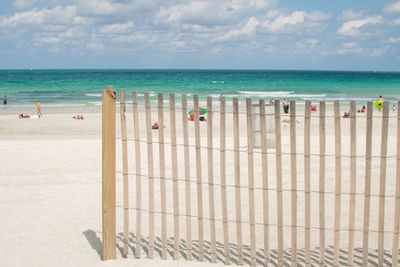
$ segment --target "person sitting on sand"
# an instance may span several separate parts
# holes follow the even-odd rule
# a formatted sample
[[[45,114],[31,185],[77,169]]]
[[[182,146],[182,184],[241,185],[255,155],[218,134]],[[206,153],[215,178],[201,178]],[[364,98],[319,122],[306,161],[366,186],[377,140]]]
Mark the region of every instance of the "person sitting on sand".
[[[366,111],[365,105],[364,107],[363,105],[362,109],[358,110],[358,113],[365,113]]]
[[[27,114],[21,113],[19,114],[19,118],[29,118],[31,117]]]
[[[84,120],[84,116],[82,115],[77,115],[72,117],[74,118],[72,119]]]
[[[188,119],[190,121],[194,121],[194,113],[195,112],[191,113]]]
[[[152,129],[159,129],[159,126],[157,121],[152,125]]]
[[[349,111],[345,111],[343,117],[344,118],[349,118],[350,116],[350,112]]]
[[[37,100],[35,100],[36,107],[37,109],[39,119],[40,118],[43,116],[42,113],[40,102]]]

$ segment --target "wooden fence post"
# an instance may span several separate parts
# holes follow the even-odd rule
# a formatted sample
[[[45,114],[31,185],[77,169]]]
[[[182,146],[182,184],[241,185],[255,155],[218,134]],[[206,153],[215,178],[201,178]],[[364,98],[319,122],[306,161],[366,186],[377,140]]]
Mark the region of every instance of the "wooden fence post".
[[[102,123],[102,230],[103,234],[102,253],[102,260],[116,259],[116,140],[116,115],[115,92],[111,87],[107,90],[103,90]]]
[[[159,92],[158,97],[158,122],[159,128],[158,126],[159,136],[159,154],[160,176],[160,182],[161,204],[161,227],[162,225],[161,231],[162,247],[161,256],[162,260],[167,258],[167,227],[166,204],[166,188],[165,165],[165,158],[164,123],[164,117],[163,94]]]
[[[203,234],[203,202],[202,183],[201,150],[200,130],[199,119],[199,100],[198,95],[194,95],[194,108],[195,130],[196,154],[196,163],[197,185],[197,194],[198,216],[198,232],[199,254],[199,261],[204,261],[204,257]]]
[[[340,234],[340,229],[341,207],[341,138],[340,115],[340,104],[338,100],[335,100],[334,103],[335,130],[335,206],[334,239],[334,249],[333,262],[334,266],[339,266],[339,256]]]
[[[278,237],[278,266],[283,266],[283,205],[282,200],[283,202],[282,191],[282,163],[281,140],[281,130],[280,101],[276,99],[275,104],[275,128],[276,150],[276,183],[277,189],[276,187],[277,193],[277,219],[278,225],[277,223]]]
[[[388,135],[388,129],[389,103],[385,101],[383,104],[382,123],[381,139],[380,168],[380,175],[379,198],[379,224],[378,229],[379,227],[378,236],[378,265],[383,267],[384,261],[383,255],[384,253],[384,232],[385,202],[386,180],[387,151]]]
[[[397,116],[397,148],[396,171],[396,184],[395,203],[394,220],[393,235],[392,264],[394,267],[398,266],[398,259],[399,237],[399,233],[400,211],[400,107],[400,101],[398,101],[397,105],[398,109]]]
[[[126,118],[126,98],[125,89],[120,89],[120,106],[121,128],[122,150],[123,172],[123,207],[124,211],[123,216],[123,241],[124,245],[123,249],[123,253],[125,257],[128,255],[129,242],[128,238],[129,238],[129,198],[128,175],[128,164],[127,141]]]
[[[136,258],[141,258],[141,211],[142,207],[141,202],[141,161],[140,142],[139,125],[138,102],[137,93],[135,90],[132,94],[133,102],[133,111],[134,127],[135,149],[136,176],[136,248],[135,253]]]
[[[263,215],[264,237],[264,255],[265,259],[264,264],[266,267],[270,260],[269,230],[269,213],[268,208],[269,210],[268,183],[268,168],[267,145],[267,132],[266,128],[265,107],[265,102],[264,98],[259,100],[260,110],[260,118],[261,140],[261,145],[262,161],[261,165],[262,171],[263,196]]]
[[[310,228],[311,222],[311,214],[310,216],[311,211],[310,184],[310,131],[311,109],[311,101],[307,100],[305,103],[304,131],[304,179],[305,201],[305,265],[310,267],[311,263],[310,261],[311,259],[310,254],[311,246],[310,242],[311,236]]]
[[[220,100],[220,165],[221,187],[221,202],[222,208],[223,228],[225,259],[225,264],[228,265],[230,264],[229,239],[228,216],[227,204],[226,185],[226,158],[225,154],[226,146],[226,126],[225,103],[225,97],[221,97]]]
[[[214,198],[214,194],[213,161],[213,135],[212,130],[213,132],[212,126],[213,127],[212,121],[213,121],[212,97],[208,95],[207,100],[207,144],[208,150],[207,148],[208,170],[208,181],[209,193],[210,227],[210,232],[211,254],[211,262],[216,263],[216,247],[215,226],[215,217]]]
[[[154,179],[153,156],[152,133],[151,113],[150,102],[149,92],[144,92],[145,102],[146,125],[147,139],[147,145],[148,167],[148,177],[149,199],[149,247],[148,256],[151,260],[153,258],[154,248],[154,190]]]
[[[365,187],[364,208],[364,212],[363,235],[363,260],[362,265],[367,267],[368,263],[369,233],[370,211],[370,202],[371,180],[371,168],[372,146],[372,125],[373,111],[372,102],[367,102],[367,114],[366,121],[367,119],[366,134],[366,152],[365,175]]]
[[[354,236],[355,218],[355,203],[356,199],[355,195],[356,191],[356,106],[355,101],[351,101],[350,104],[350,193],[349,216],[349,227],[348,250],[348,265],[353,265]]]
[[[291,266],[297,266],[297,160],[296,162],[297,157],[296,152],[296,103],[293,99],[289,104],[290,114],[290,136],[291,170],[291,212],[292,210],[291,219],[292,228],[291,231]]]
[[[192,260],[192,247],[191,226],[191,196],[190,173],[190,160],[189,162],[190,157],[188,135],[188,121],[187,102],[187,98],[186,94],[182,94],[182,114],[183,132],[184,150],[185,182],[185,187],[186,209],[186,233],[187,255],[187,260]]]
[[[325,121],[325,102],[321,100],[319,106],[320,110],[319,127],[319,142],[320,146],[319,177],[319,228],[320,226],[319,235],[320,246],[319,253],[319,263],[320,267],[325,266],[325,148],[326,144]]]
[[[243,266],[243,260],[242,237],[241,213],[241,211],[240,175],[240,153],[239,124],[239,104],[237,98],[233,98],[233,121],[234,143],[234,159],[235,181],[235,195],[236,203],[235,201],[236,215],[236,224],[237,242],[238,264]]]

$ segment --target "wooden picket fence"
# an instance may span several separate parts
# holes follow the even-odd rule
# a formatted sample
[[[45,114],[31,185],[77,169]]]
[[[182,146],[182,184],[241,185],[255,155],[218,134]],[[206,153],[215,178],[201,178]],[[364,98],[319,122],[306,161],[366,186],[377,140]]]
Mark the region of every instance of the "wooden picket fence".
[[[219,137],[212,136],[217,122],[213,120],[213,115],[207,116],[205,137],[201,137],[203,126],[199,119],[199,99],[197,95],[193,95],[194,122],[188,122],[189,107],[186,94],[182,94],[181,105],[177,107],[174,93],[169,95],[168,107],[164,107],[164,96],[160,92],[155,110],[159,127],[157,131],[158,140],[153,139],[151,101],[149,92],[139,96],[137,92],[132,93],[132,104],[127,101],[124,88],[120,92],[120,111],[121,139],[116,136],[117,131],[116,92],[110,87],[103,91],[102,129],[103,139],[103,210],[103,260],[115,259],[117,242],[122,242],[122,256],[126,257],[133,252],[136,258],[143,257],[142,249],[150,260],[157,255],[166,260],[169,253],[176,261],[183,255],[186,260],[205,261],[257,265],[316,265],[325,266],[356,265],[397,266],[399,262],[400,176],[400,109],[395,116],[389,116],[389,105],[385,101],[380,116],[382,125],[381,130],[380,156],[373,156],[373,102],[367,102],[365,137],[365,148],[357,146],[357,114],[355,102],[350,101],[349,155],[343,155],[340,102],[334,100],[334,116],[328,116],[325,111],[325,101],[320,101],[318,108],[320,113],[311,114],[311,101],[305,101],[304,116],[296,116],[296,101],[290,101],[290,114],[282,116],[280,101],[274,102],[274,114],[266,114],[266,102],[260,98],[258,114],[254,117],[251,98],[246,100],[246,112],[241,112],[238,99],[234,97],[229,112],[224,96],[219,99],[219,110],[214,110],[212,97],[207,97],[207,114],[219,113]],[[389,117],[394,117],[397,122],[397,132],[388,138],[398,145],[393,156],[387,156]],[[290,152],[282,152],[282,117],[288,117]],[[371,178],[374,162],[379,159],[379,194],[371,194]],[[349,192],[342,192],[342,159],[347,159],[349,163]],[[378,219],[378,230],[371,229],[371,197],[379,202]],[[357,158],[362,158],[365,169],[363,193],[357,185]],[[267,147],[267,119],[274,120],[274,133],[275,148]],[[297,118],[303,120],[304,135],[303,148],[296,143]],[[131,105],[133,112],[133,138],[128,138],[126,108]],[[254,148],[254,118],[260,120],[261,147]],[[123,204],[117,205],[117,173],[123,178]],[[117,209],[120,205],[123,211],[123,231],[119,237],[117,233]],[[121,141],[122,171],[117,171],[116,139]],[[331,117],[334,124],[334,140],[327,140],[326,124]],[[334,180],[334,192],[328,192],[326,186],[328,170]],[[128,157],[128,143],[134,147],[135,163],[129,166]],[[387,195],[386,180],[395,181],[394,195]],[[240,131],[245,124],[247,131],[247,144],[240,144]],[[327,195],[334,197],[334,210],[326,210]],[[311,193],[317,193],[318,210],[312,210]],[[362,247],[355,249],[355,235],[358,231],[362,237]],[[173,237],[167,235],[168,217],[173,221]],[[370,247],[369,239],[371,232],[378,234],[377,242]],[[391,230],[385,229],[385,216],[394,221]],[[387,175],[387,159],[393,159],[391,175]],[[363,198],[364,210],[357,208],[356,197]],[[394,202],[392,210],[385,210],[385,202],[389,199]],[[319,117],[317,130],[311,127],[312,117]],[[334,155],[327,154],[327,145],[334,142]],[[334,159],[334,170],[327,169],[328,157]],[[267,164],[272,158],[275,162],[274,175],[270,174],[271,165]],[[132,205],[128,189],[133,187],[135,193]],[[348,229],[343,227],[343,213],[348,217]],[[363,214],[362,221],[357,229],[356,219],[359,213]],[[207,168],[202,167],[202,154],[206,154]],[[348,200],[348,210],[343,210],[344,194]],[[205,238],[205,221],[209,226],[209,239]],[[247,155],[247,165],[240,162],[241,154]],[[311,164],[318,164],[318,173],[312,173]],[[391,240],[391,251],[385,249],[385,241]],[[154,144],[158,145],[158,157],[153,157]],[[286,217],[290,218],[290,224],[284,223],[284,212],[289,211]],[[203,187],[208,188],[208,199],[203,198]],[[243,188],[247,191],[248,201],[242,200]],[[227,172],[232,173],[233,184],[227,181]],[[289,179],[289,189],[282,182],[284,177]],[[317,144],[320,153],[312,153],[312,148]],[[232,124],[232,133],[227,132],[227,122]],[[172,190],[167,191],[167,181],[172,182]],[[203,169],[207,170],[207,181],[203,180]],[[155,191],[155,180],[159,180],[159,191]],[[178,153],[183,153],[183,162],[178,161]],[[343,245],[343,234],[347,235],[347,245]],[[156,198],[161,202],[157,211],[155,202]],[[361,156],[356,152],[364,149],[366,154]],[[155,216],[160,216],[160,225],[156,224]],[[146,138],[141,140],[141,130],[146,133]],[[298,239],[301,233],[304,242],[300,245]],[[193,213],[193,204],[197,205],[197,214]],[[305,225],[298,224],[300,214]],[[149,186],[146,191],[141,184],[145,182]],[[241,113],[246,119],[246,125],[240,118]],[[301,192],[304,202],[297,201]],[[258,188],[260,193],[258,199],[254,193]],[[289,194],[288,201],[283,197],[284,192]],[[192,227],[193,221],[197,221],[197,229]],[[232,115],[232,120],[227,121],[227,114]],[[166,109],[170,118],[163,117]],[[204,139],[208,140],[205,146],[200,143]],[[222,243],[217,240],[220,234],[223,238]],[[246,185],[243,181],[243,176],[249,180]],[[317,182],[318,190],[311,189]],[[249,213],[245,220],[243,210]],[[194,169],[196,180],[191,179]],[[273,194],[277,197],[272,200],[269,194]],[[181,132],[177,131],[177,125],[181,126]],[[219,154],[219,160],[215,160],[215,154]],[[148,219],[144,226],[144,214]],[[334,237],[326,241],[328,234]],[[300,181],[304,187],[297,188]],[[275,189],[269,186],[274,181]],[[255,160],[259,160],[262,164],[255,164]],[[168,178],[166,169],[172,174]],[[213,170],[218,167],[219,175]],[[172,203],[172,208],[167,205],[168,201]],[[214,144],[215,139],[219,141],[219,145]],[[141,169],[147,165],[147,172]],[[139,97],[144,97],[144,101],[139,101]],[[166,150],[171,152],[166,158]],[[287,167],[291,172],[285,174]],[[140,111],[144,104],[144,113]],[[208,202],[208,208],[202,205]],[[312,131],[318,132],[313,137]]]

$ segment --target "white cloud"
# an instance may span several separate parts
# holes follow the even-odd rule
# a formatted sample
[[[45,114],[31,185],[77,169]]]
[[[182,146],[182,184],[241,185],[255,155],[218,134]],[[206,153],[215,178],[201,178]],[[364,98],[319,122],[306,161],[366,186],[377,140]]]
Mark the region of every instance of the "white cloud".
[[[16,9],[25,10],[33,7],[38,3],[44,2],[47,0],[15,0],[13,4],[13,5]]]
[[[400,18],[396,18],[398,19],[393,20],[393,22],[392,22],[394,26],[400,26]]]
[[[363,48],[358,46],[358,43],[354,42],[350,42],[348,43],[344,43],[338,50],[337,48],[337,52],[339,55],[354,54],[359,54],[363,53],[364,49]]]
[[[256,28],[259,23],[257,19],[253,17],[250,17],[247,22],[242,28],[229,30],[227,33],[222,36],[218,36],[213,40],[216,41],[224,41],[237,38],[237,37],[244,36],[249,36],[255,33]]]
[[[132,29],[133,25],[134,25],[132,21],[128,21],[127,23],[119,24],[114,24],[108,25],[101,27],[99,31],[102,33],[111,34],[115,34],[124,33]]]
[[[385,5],[383,9],[384,12],[387,13],[400,13],[400,1],[396,1],[398,2],[391,2]]]
[[[349,36],[357,37],[360,36],[365,36],[369,34],[368,31],[367,27],[369,27],[377,25],[382,23],[382,17],[380,16],[371,16],[363,19],[347,21],[342,24],[341,28],[338,29],[337,32],[338,35]]]
[[[365,18],[365,10],[360,10],[349,9],[342,11],[342,12],[340,16],[339,15],[339,20],[343,21],[358,20],[363,18],[364,16]]]
[[[399,43],[400,41],[400,37],[395,38],[397,37],[390,37],[388,41],[390,43],[394,44],[395,43]]]
[[[269,32],[282,33],[290,33],[300,29],[318,28],[321,24],[320,23],[325,20],[329,19],[331,15],[320,11],[316,11],[309,13],[305,11],[295,11],[288,15],[285,14],[280,11],[275,10],[270,12],[266,15],[266,19],[261,25],[263,29]]]
[[[56,37],[52,37],[50,36],[48,37],[37,37],[35,41],[35,45],[40,45],[53,44],[57,44],[61,42],[61,39]]]
[[[103,50],[104,50],[104,45],[100,42],[95,41],[91,41],[87,43],[86,46],[87,49],[90,50],[97,52],[99,52]]]
[[[385,46],[377,48],[375,48],[373,49],[371,54],[369,55],[377,57],[384,55],[389,50],[390,46],[391,45],[385,45]]]
[[[8,17],[4,17],[0,22],[0,28],[24,30],[28,30],[28,28],[33,27],[43,26],[44,27],[48,26],[61,25],[67,25],[72,23],[74,18],[76,14],[76,8],[73,6],[67,6],[63,7],[59,6],[52,9],[43,9],[39,10],[35,9],[34,10],[15,13],[13,16]]]

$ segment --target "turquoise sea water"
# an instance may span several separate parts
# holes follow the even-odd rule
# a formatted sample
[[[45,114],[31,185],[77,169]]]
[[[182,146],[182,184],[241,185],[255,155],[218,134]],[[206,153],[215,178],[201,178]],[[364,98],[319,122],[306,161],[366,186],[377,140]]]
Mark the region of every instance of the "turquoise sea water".
[[[237,97],[243,99],[247,97],[257,98],[262,97],[268,99],[282,99],[307,100],[318,101],[323,99],[329,101],[336,99],[343,100],[355,100],[359,102],[364,102],[368,100],[375,100],[381,95],[390,102],[400,100],[400,72],[366,72],[344,71],[291,71],[269,70],[0,70],[0,96],[8,95],[9,106],[32,106],[33,100],[39,100],[43,105],[52,106],[95,106],[101,104],[101,91],[109,85],[113,85],[115,89],[126,88],[128,94],[135,89],[140,93],[147,91],[151,93],[155,101],[157,92],[170,93],[187,93],[189,98],[194,94],[199,94],[201,101],[208,95],[215,96],[216,101],[219,94],[223,94],[226,98]]]

